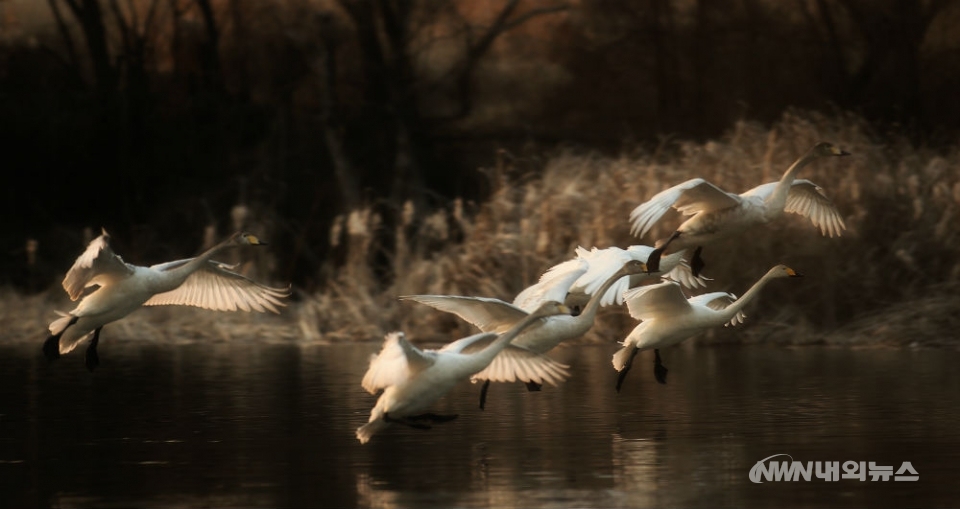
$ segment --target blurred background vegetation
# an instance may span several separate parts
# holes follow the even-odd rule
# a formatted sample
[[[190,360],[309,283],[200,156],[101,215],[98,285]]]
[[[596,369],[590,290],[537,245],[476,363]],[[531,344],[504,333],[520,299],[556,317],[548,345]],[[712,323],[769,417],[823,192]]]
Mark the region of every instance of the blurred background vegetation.
[[[271,241],[269,254],[257,259],[257,277],[296,285],[300,334],[321,339],[372,338],[398,326],[437,331],[470,330],[456,320],[394,301],[401,293],[454,293],[511,298],[553,263],[571,257],[576,246],[652,244],[654,240],[629,237],[628,211],[659,190],[698,175],[736,193],[773,179],[817,140],[832,141],[855,154],[841,161],[815,164],[801,174],[824,187],[846,217],[849,230],[841,239],[822,239],[811,225],[788,220],[761,239],[729,244],[706,255],[713,289],[740,293],[772,264],[784,261],[813,276],[799,285],[773,284],[764,293],[773,303],[754,334],[782,338],[785,325],[807,338],[842,340],[865,331],[905,342],[938,341],[957,324],[960,115],[960,0],[633,1],[567,0],[0,0],[0,140],[4,147],[1,285],[24,297],[57,292],[62,275],[101,225],[111,232],[117,252],[133,263],[148,264],[189,256],[236,229],[248,229]],[[630,318],[612,312],[608,327],[628,327]],[[608,339],[620,333],[600,326],[590,334]]]

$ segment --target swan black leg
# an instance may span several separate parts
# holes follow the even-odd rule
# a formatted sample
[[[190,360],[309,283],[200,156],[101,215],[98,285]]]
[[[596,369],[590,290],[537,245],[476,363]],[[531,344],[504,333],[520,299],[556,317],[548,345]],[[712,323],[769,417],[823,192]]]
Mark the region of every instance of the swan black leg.
[[[66,330],[77,322],[79,317],[73,317],[59,334],[49,336],[45,341],[43,345],[43,351],[46,358],[51,361],[60,357],[59,344],[60,339]]]
[[[432,428],[427,424],[416,422],[408,418],[403,418],[399,419],[390,417],[389,413],[384,413],[384,421],[390,423],[402,424],[414,428],[427,430]]]
[[[59,345],[60,335],[53,336],[49,336],[45,341],[43,345],[43,352],[45,356],[48,360],[52,361],[60,357],[59,349]]]
[[[480,408],[482,411],[485,407],[485,403],[488,389],[489,389],[490,382],[489,380],[485,380],[482,386],[480,396]]]
[[[458,414],[444,414],[426,413],[408,417],[410,421],[419,421],[426,420],[434,423],[438,423],[447,422],[456,419],[458,416]]]
[[[693,256],[690,263],[691,271],[694,277],[698,277],[705,264],[701,256],[702,250],[702,246],[698,246],[694,252]]]
[[[530,381],[525,383],[528,391],[531,392],[537,392],[541,390],[542,384],[536,382]]]
[[[668,370],[663,364],[659,353],[659,349],[655,349],[655,353],[654,374],[657,381],[661,384],[666,384],[666,377]]]
[[[619,372],[616,388],[617,393],[619,393],[621,389],[622,384],[626,376],[632,365],[633,360],[636,356],[640,349],[634,348],[631,353],[628,359],[620,373]]]
[[[647,273],[659,272],[660,258],[672,241],[678,238],[682,234],[678,231],[675,231],[662,245],[653,250],[650,254],[646,263],[647,267]]]
[[[99,337],[102,327],[95,329],[92,340],[85,353],[85,364],[88,370],[92,372],[99,364],[99,357],[97,352],[97,348],[99,340]]]

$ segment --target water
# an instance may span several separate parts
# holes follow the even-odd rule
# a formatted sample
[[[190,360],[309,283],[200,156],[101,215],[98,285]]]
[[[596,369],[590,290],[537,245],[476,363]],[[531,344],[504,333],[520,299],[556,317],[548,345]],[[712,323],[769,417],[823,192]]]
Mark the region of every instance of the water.
[[[620,394],[614,392],[615,374],[610,364],[613,346],[567,346],[555,355],[573,366],[573,376],[566,384],[530,394],[521,384],[493,384],[485,412],[478,409],[479,386],[465,383],[437,404],[437,413],[460,413],[460,418],[425,431],[395,425],[361,447],[353,430],[364,422],[376,399],[358,386],[370,356],[380,344],[305,346],[248,341],[159,345],[105,338],[100,350],[102,364],[93,375],[84,370],[81,351],[48,365],[36,345],[0,346],[0,507],[513,507],[856,507],[955,506],[960,500],[960,382],[960,352],[949,350],[838,349],[814,347],[792,349],[757,346],[680,347],[661,352],[670,373],[665,387],[653,381],[651,352],[641,353]],[[897,468],[909,460],[921,476],[917,482],[851,480],[750,483],[748,472],[757,461],[782,452],[800,461],[872,461]]]

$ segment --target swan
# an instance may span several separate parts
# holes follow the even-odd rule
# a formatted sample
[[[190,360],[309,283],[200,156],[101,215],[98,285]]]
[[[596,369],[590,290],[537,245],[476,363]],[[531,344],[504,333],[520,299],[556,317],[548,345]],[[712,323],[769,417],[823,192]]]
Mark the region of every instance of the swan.
[[[576,338],[584,334],[592,327],[602,299],[609,288],[628,276],[647,272],[647,265],[640,260],[630,259],[624,263],[599,286],[579,315],[555,315],[543,320],[519,334],[512,344],[544,355],[563,341]],[[410,300],[430,306],[441,311],[453,313],[485,332],[502,332],[528,317],[528,312],[517,306],[495,298],[439,295],[401,295],[400,300]],[[587,261],[579,258],[577,270],[566,271],[552,278],[553,284],[547,291],[545,301],[562,301],[572,283],[589,270]],[[488,368],[477,373],[472,379],[484,381],[480,397],[480,408],[484,409],[489,382],[494,379],[491,375],[500,369],[496,358]],[[520,376],[530,390],[539,390],[541,383],[528,377]]]
[[[777,278],[800,277],[800,273],[785,265],[780,264],[772,268],[738,299],[735,295],[725,292],[713,292],[689,298],[685,297],[677,283],[670,281],[628,290],[624,295],[631,317],[643,321],[633,329],[622,343],[622,348],[613,355],[613,366],[619,373],[616,389],[618,393],[637,353],[651,348],[655,351],[654,374],[658,382],[662,384],[666,381],[667,368],[663,365],[658,349],[677,344],[707,329],[722,325],[735,325],[744,321],[743,307],[754,298],[769,281]]]
[[[665,241],[658,242],[658,247],[651,254],[647,262],[651,271],[658,271],[661,255],[671,245],[675,250],[696,247],[690,263],[694,275],[698,276],[704,264],[701,256],[702,246],[774,220],[785,212],[796,213],[809,219],[825,235],[839,237],[845,225],[837,209],[820,187],[808,180],[796,178],[798,171],[816,159],[835,156],[846,156],[850,154],[827,142],[819,142],[789,167],[778,182],[765,183],[739,195],[724,191],[702,178],[694,178],[660,192],[630,212],[631,233],[641,237],[672,207],[684,215],[692,215]]]
[[[531,309],[543,300],[542,295],[545,286],[549,287],[558,276],[580,269],[580,260],[587,261],[587,270],[570,286],[565,303],[574,310],[582,309],[608,278],[628,261],[635,260],[646,262],[654,247],[642,245],[633,245],[625,249],[615,247],[586,249],[582,247],[576,247],[576,257],[553,266],[546,271],[537,283],[528,287],[518,294],[512,304],[526,310]],[[684,251],[678,251],[664,256],[661,261],[660,273],[645,273],[633,274],[628,278],[618,279],[606,292],[600,300],[600,307],[623,303],[623,292],[627,289],[658,280],[664,277],[677,281],[687,288],[698,288],[706,286],[705,278],[693,276],[690,267],[682,258]]]
[[[73,350],[79,343],[93,335],[85,355],[85,364],[91,372],[100,362],[96,350],[101,330],[104,325],[120,319],[143,306],[164,305],[187,305],[214,310],[230,311],[241,310],[279,313],[277,307],[286,305],[280,300],[290,295],[290,288],[273,288],[262,285],[232,271],[234,267],[211,260],[216,253],[230,246],[260,246],[266,244],[250,233],[239,232],[196,257],[146,267],[129,264],[113,252],[109,244],[110,236],[103,228],[101,235],[91,241],[67,273],[62,283],[64,289],[73,301],[81,299],[76,308],[49,324],[50,335],[43,344],[43,351],[47,358],[52,360]],[[84,289],[94,286],[99,287],[84,296]]]
[[[356,430],[356,436],[362,445],[367,443],[373,435],[387,427],[391,423],[399,423],[427,430],[430,426],[426,422],[443,422],[453,419],[457,415],[441,415],[423,412],[459,383],[485,368],[496,358],[508,357],[512,368],[501,372],[502,380],[511,380],[518,370],[536,370],[549,380],[566,378],[566,367],[547,357],[521,348],[508,348],[511,342],[526,328],[546,317],[569,312],[569,308],[559,302],[549,301],[502,333],[480,333],[458,340],[438,350],[421,350],[408,342],[403,333],[396,332],[387,334],[380,354],[371,356],[370,365],[361,382],[362,387],[372,394],[383,391],[370,413],[368,422]],[[488,342],[484,347],[471,353],[468,349],[483,341]]]

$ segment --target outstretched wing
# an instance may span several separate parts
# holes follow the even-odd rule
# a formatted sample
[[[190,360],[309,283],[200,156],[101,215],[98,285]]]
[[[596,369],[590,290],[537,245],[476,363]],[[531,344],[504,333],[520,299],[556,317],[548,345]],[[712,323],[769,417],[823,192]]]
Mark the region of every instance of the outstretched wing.
[[[690,305],[694,306],[698,305],[707,307],[714,310],[721,310],[726,308],[737,299],[736,295],[725,292],[713,292],[691,297],[688,301]],[[744,322],[746,316],[742,311],[738,311],[731,319],[728,325],[736,325]]]
[[[77,300],[85,288],[96,285],[105,286],[118,279],[130,276],[133,272],[133,268],[128,265],[118,256],[113,252],[109,245],[109,236],[106,231],[102,229],[102,234],[90,242],[85,250],[76,260],[74,264],[67,273],[62,283],[71,300]]]
[[[532,312],[543,303],[549,301],[563,302],[576,283],[588,269],[588,263],[581,257],[586,250],[579,246],[576,251],[579,257],[555,265],[543,273],[537,283],[526,288],[515,297],[513,304],[528,313]]]
[[[231,270],[235,267],[210,260],[199,269],[190,274],[180,286],[173,290],[157,294],[146,301],[143,305],[185,305],[220,311],[233,311],[239,310],[280,313],[278,308],[286,305],[282,300],[291,294],[290,288],[276,288],[265,286]],[[189,259],[154,266],[153,269],[169,270],[189,262]]]
[[[657,284],[638,287],[624,292],[624,298],[629,312],[632,317],[639,320],[644,320],[688,313],[692,310],[690,305],[682,292],[678,283],[671,281],[666,281]]]
[[[509,329],[517,322],[526,317],[529,313],[513,305],[498,299],[479,297],[436,295],[410,295],[398,297],[401,300],[410,300],[430,306],[441,311],[452,313],[483,331],[501,333]]]
[[[399,384],[409,379],[416,373],[433,364],[435,357],[428,352],[423,352],[412,345],[407,341],[403,332],[391,332],[386,335],[380,353],[371,355],[369,367],[361,382],[362,387],[370,393],[375,394],[378,390]]]
[[[630,215],[630,220],[632,224],[631,233],[639,237],[645,235],[660,218],[672,207],[684,215],[691,215],[701,212],[707,212],[737,206],[740,201],[739,196],[724,191],[701,178],[694,178],[660,192],[644,203],[635,208]]]
[[[839,237],[842,230],[846,229],[843,219],[833,202],[826,196],[822,188],[807,179],[796,179],[788,192],[785,212],[798,214],[809,219],[814,225],[820,229],[822,234],[831,237]]]
[[[498,353],[487,367],[471,377],[473,381],[480,380],[487,380],[493,382],[511,382],[518,381],[555,385],[569,377],[569,366],[558,362],[547,356],[533,351],[523,347],[510,344]],[[472,354],[480,351],[487,347],[497,339],[498,334],[482,333],[458,340],[443,347],[439,352],[449,352],[467,354]]]
[[[668,259],[676,255],[679,259],[674,267],[667,272],[664,277],[679,283],[684,287],[692,289],[706,287],[706,281],[710,279],[703,276],[694,276],[691,268],[688,263],[682,257],[684,251],[673,253],[663,256],[661,263],[661,268],[666,267]]]
[[[618,271],[627,263],[633,260],[645,261],[649,254],[637,248],[646,246],[631,246],[627,250],[616,247],[611,247],[602,249],[594,248],[590,252],[585,252],[581,255],[588,263],[588,269],[574,284],[574,289],[579,290],[588,295],[592,296]],[[624,276],[613,283],[604,295],[600,299],[600,306],[606,306],[614,303],[630,285],[630,276]]]
[[[784,211],[797,214],[807,218],[820,229],[822,234],[831,237],[837,237],[846,229],[843,219],[833,203],[825,194],[822,188],[807,179],[795,179],[789,189]],[[758,186],[743,194],[743,196],[755,196],[764,200],[772,194],[778,182],[772,182]]]

